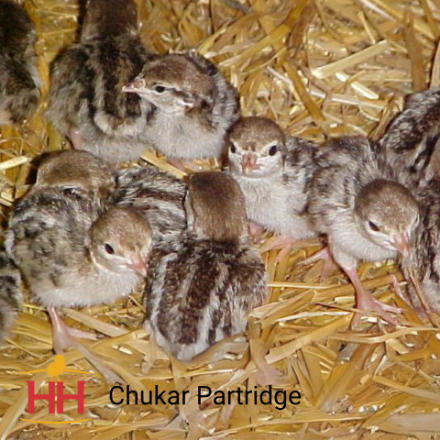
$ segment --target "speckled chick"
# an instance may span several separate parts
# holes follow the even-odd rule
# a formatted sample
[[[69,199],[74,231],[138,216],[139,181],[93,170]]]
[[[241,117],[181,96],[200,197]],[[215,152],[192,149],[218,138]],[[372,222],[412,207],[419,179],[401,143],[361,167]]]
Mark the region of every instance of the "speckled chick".
[[[139,138],[139,134],[145,131],[151,105],[134,94],[123,93],[122,88],[137,75],[149,56],[137,34],[138,25],[136,4],[131,0],[87,0],[86,13],[81,33],[81,42],[62,51],[51,66],[51,85],[49,95],[48,117],[59,131],[70,138],[74,148],[87,150],[113,163],[138,159],[146,146]]]
[[[188,234],[180,241],[155,250],[144,298],[147,311],[145,326],[153,335],[157,343],[180,361],[188,361],[225,337],[244,331],[247,325],[247,315],[253,308],[262,304],[266,297],[266,278],[264,266],[259,253],[249,244],[243,196],[239,187],[232,177],[222,173],[205,172],[193,175],[189,182],[189,188],[186,203],[188,218]]]
[[[100,304],[111,304],[119,298],[129,295],[146,275],[148,261],[152,246],[152,232],[148,222],[134,210],[129,208],[109,207],[90,195],[90,187],[103,188],[113,174],[106,175],[104,165],[101,169],[102,182],[90,182],[83,169],[66,184],[66,176],[62,173],[57,183],[55,170],[43,169],[43,177],[37,177],[39,184],[15,206],[11,215],[6,240],[7,253],[19,269],[30,290],[48,310],[53,325],[54,347],[58,353],[72,346],[80,350],[111,380],[117,380],[95,359],[91,353],[75,340],[76,336],[91,337],[66,326],[57,314],[57,309],[64,307],[84,307]],[[79,158],[74,152],[70,164],[73,170],[74,157]],[[72,182],[78,182],[77,187],[72,187]],[[83,159],[80,155],[78,163],[82,164]],[[49,181],[51,185],[40,185]],[[55,160],[64,156],[58,155]]]
[[[153,166],[146,165],[139,167],[135,167],[119,170],[116,176],[116,189],[113,194],[112,203],[117,206],[133,208],[147,220],[151,226],[153,233],[153,243],[176,240],[186,228],[186,213],[184,207],[184,202],[186,191],[186,186],[184,182]]]
[[[309,186],[308,195],[308,211],[312,218],[316,230],[327,235],[331,253],[336,261],[349,277],[356,290],[358,309],[374,311],[387,321],[394,324],[395,320],[387,311],[397,311],[374,300],[370,294],[363,286],[357,275],[356,269],[360,260],[377,261],[395,258],[397,253],[408,259],[410,247],[419,218],[418,204],[408,189],[388,178],[380,169],[378,165],[377,147],[366,138],[358,137],[347,137],[333,140],[321,149],[317,157],[318,168]]]
[[[21,123],[30,118],[38,106],[40,79],[37,67],[38,62],[35,47],[36,34],[33,23],[24,9],[17,3],[6,0],[0,0],[0,124],[16,124]]]
[[[316,233],[305,210],[307,199],[305,188],[306,184],[313,174],[315,166],[315,157],[317,150],[314,144],[300,138],[286,137],[281,128],[274,122],[269,119],[260,117],[250,117],[239,120],[233,127],[229,135],[229,151],[228,156],[230,172],[240,185],[245,197],[248,218],[253,222],[277,234],[279,238],[273,245],[284,244],[284,249],[278,258],[289,251],[292,244],[301,239],[315,236]]]
[[[393,170],[395,178],[402,184],[420,186],[433,179],[440,179],[440,148],[439,144],[440,134],[440,88],[435,88],[412,94],[407,98],[404,110],[394,118],[379,142],[379,146],[383,153],[380,155],[383,162]]]
[[[224,152],[226,132],[239,117],[238,95],[234,88],[229,84],[215,65],[193,51],[185,53],[170,54],[156,57],[146,63],[134,81],[124,88],[126,93],[138,95],[145,102],[154,107],[148,121],[148,127],[144,133],[146,142],[169,158],[180,160],[190,160],[208,158],[220,158]]]
[[[23,274],[30,288],[44,306],[51,307],[84,307],[104,303],[111,303],[120,297],[128,295],[136,286],[141,275],[145,276],[146,264],[151,247],[151,230],[146,220],[133,210],[121,208],[114,208],[102,214],[89,199],[69,190],[45,189],[32,193],[17,205],[10,220],[6,244],[8,252]]]
[[[5,252],[0,252],[0,345],[2,344],[10,329],[13,324],[22,301],[22,285],[20,272]]]

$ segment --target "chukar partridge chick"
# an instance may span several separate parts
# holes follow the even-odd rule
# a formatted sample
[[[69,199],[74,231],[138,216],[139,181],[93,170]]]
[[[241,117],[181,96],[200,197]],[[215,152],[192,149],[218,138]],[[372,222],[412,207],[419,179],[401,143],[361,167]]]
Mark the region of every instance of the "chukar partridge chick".
[[[185,204],[188,218],[188,233],[180,240],[154,250],[144,298],[147,311],[145,326],[153,335],[157,344],[181,361],[188,361],[206,350],[215,343],[227,337],[245,331],[247,324],[247,316],[252,309],[263,304],[266,297],[266,277],[264,265],[258,251],[251,246],[249,241],[243,195],[239,187],[232,177],[223,173],[205,172],[193,175],[189,181],[188,194]]]
[[[65,49],[55,60],[51,69],[51,85],[49,95],[49,107],[47,113],[50,120],[61,133],[69,137],[75,149],[85,149],[112,163],[137,159],[146,147],[139,139],[139,134],[145,131],[151,105],[134,94],[122,93],[122,87],[134,78],[142,68],[149,55],[139,39],[137,32],[138,25],[136,4],[131,0],[88,0],[86,4],[86,13],[82,29],[80,42]]]
[[[37,56],[35,50],[36,33],[32,22],[23,7],[12,1],[0,0],[0,124],[15,124],[22,123],[32,115],[38,106],[40,79],[37,67]]]
[[[98,304],[111,304],[119,298],[129,295],[146,275],[148,261],[152,245],[152,233],[148,222],[133,209],[116,207],[104,210],[101,203],[90,197],[90,191],[81,189],[99,184],[80,180],[77,187],[59,185],[53,180],[50,186],[43,186],[32,191],[15,206],[10,219],[6,242],[6,247],[8,254],[20,271],[27,285],[43,306],[47,307],[52,320],[54,332],[54,348],[58,353],[71,346],[84,350],[71,336],[86,336],[67,327],[60,319],[55,309],[63,307],[86,307]],[[103,187],[111,175],[103,177]],[[61,182],[65,182],[65,175],[60,175]],[[81,167],[78,175],[85,175]]]
[[[148,126],[144,133],[144,140],[176,164],[191,160],[209,158],[220,158],[225,151],[225,140],[226,132],[239,117],[238,93],[226,80],[214,64],[192,51],[187,53],[170,54],[156,57],[146,63],[133,82],[124,87],[125,93],[138,95],[147,105],[152,105],[153,110],[148,119]]]
[[[359,261],[379,261],[395,258],[398,253],[404,258],[409,258],[410,246],[419,217],[418,205],[408,189],[390,179],[379,169],[376,146],[367,139],[360,137],[347,137],[330,141],[325,147],[321,148],[317,158],[318,168],[309,186],[309,195],[308,210],[317,231],[327,235],[329,247],[333,258],[345,272],[353,284],[356,291],[357,309],[373,311],[390,323],[395,324],[396,320],[388,312],[397,312],[396,309],[376,301],[363,286],[356,272]]]
[[[229,135],[229,151],[228,155],[230,172],[240,185],[245,198],[247,215],[253,224],[264,228],[277,234],[278,238],[269,246],[263,247],[262,251],[268,250],[273,247],[284,246],[278,257],[278,261],[290,251],[291,247],[300,240],[316,236],[316,233],[305,210],[307,199],[305,187],[312,175],[315,167],[315,157],[317,149],[311,142],[298,138],[287,137],[276,123],[266,118],[258,117],[241,118],[234,126]]]

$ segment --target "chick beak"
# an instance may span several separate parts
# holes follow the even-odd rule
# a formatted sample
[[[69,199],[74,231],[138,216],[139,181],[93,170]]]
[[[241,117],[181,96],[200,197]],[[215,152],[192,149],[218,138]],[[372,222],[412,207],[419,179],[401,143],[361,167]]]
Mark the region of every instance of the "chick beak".
[[[406,233],[400,233],[393,237],[392,242],[393,247],[403,256],[405,257],[409,255],[410,249],[410,244],[408,236]]]
[[[127,266],[132,269],[136,271],[137,273],[143,277],[147,276],[148,265],[146,260],[139,254],[136,254],[132,256],[131,263],[130,262]]]
[[[258,169],[257,160],[257,155],[252,153],[247,153],[249,154],[244,154],[241,158],[241,165],[243,173],[244,174],[248,174],[252,171],[256,169]]]
[[[133,81],[122,88],[122,91],[126,93],[135,93],[142,94],[145,88],[146,84],[144,79],[142,79],[138,78]]]

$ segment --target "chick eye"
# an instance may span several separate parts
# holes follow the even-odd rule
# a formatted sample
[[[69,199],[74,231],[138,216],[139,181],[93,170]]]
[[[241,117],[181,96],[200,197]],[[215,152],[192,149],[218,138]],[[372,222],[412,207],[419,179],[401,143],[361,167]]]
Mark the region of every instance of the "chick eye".
[[[231,144],[230,148],[230,152],[232,153],[236,153],[237,150],[234,144]]]
[[[380,231],[380,228],[374,223],[370,221],[368,221],[368,225],[371,230],[376,232]]]
[[[277,152],[278,150],[276,145],[272,145],[274,146],[271,146],[268,153],[270,156],[274,156]]]
[[[104,248],[106,252],[110,255],[113,255],[115,252],[114,248],[109,244],[107,243],[105,243]]]
[[[154,89],[157,93],[161,93],[165,92],[166,88],[165,87],[160,85],[156,85],[154,88]]]

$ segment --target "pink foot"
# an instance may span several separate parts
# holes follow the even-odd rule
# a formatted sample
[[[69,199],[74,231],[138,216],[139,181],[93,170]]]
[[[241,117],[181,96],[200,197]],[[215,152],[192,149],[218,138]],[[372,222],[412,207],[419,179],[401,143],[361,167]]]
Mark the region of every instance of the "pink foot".
[[[94,365],[107,381],[112,383],[115,382],[124,383],[124,381],[116,374],[103,365],[96,357],[73,337],[72,332],[73,329],[70,329],[59,316],[55,309],[52,307],[47,309],[52,322],[53,342],[54,349],[57,354],[61,354],[68,348],[74,348],[81,352],[88,361]],[[79,332],[84,335],[87,332]]]
[[[70,335],[75,338],[81,338],[90,340],[94,340],[94,341],[98,340],[98,338],[96,334],[91,332],[86,332],[78,329],[67,327]]]
[[[391,275],[393,286],[394,291],[407,306],[415,311],[416,313],[422,320],[429,321],[429,313],[424,309],[423,305],[418,306],[414,306],[407,297],[402,291],[398,283],[398,281],[395,275]]]
[[[253,240],[253,242],[258,243],[261,239],[261,237],[264,231],[264,228],[259,224],[255,222],[251,221],[249,221],[249,232]]]
[[[306,258],[301,264],[305,265],[309,265],[322,260],[324,261],[324,265],[321,272],[320,277],[320,282],[322,282],[335,270],[339,268],[336,262],[335,262],[328,246],[327,246],[322,249],[310,257]]]
[[[265,356],[264,350],[260,343],[256,342],[251,342],[251,346],[252,356],[255,363],[258,369],[255,375],[257,382],[260,386],[274,385],[278,385],[282,383],[283,374],[278,370],[266,361]]]
[[[200,172],[201,170],[200,166],[191,161],[185,160],[183,159],[167,158],[168,163],[169,163],[176,168],[180,170],[185,172],[188,170],[194,172]]]
[[[270,241],[260,248],[260,253],[264,253],[274,249],[281,249],[275,260],[276,263],[278,263],[285,257],[290,253],[291,249],[295,247],[299,248],[312,246],[317,244],[316,239],[310,239],[298,240],[283,236],[275,236]]]
[[[391,275],[392,282],[394,291],[404,303],[410,307],[412,307],[408,300],[406,296],[401,289],[397,279],[395,275]]]
[[[78,129],[72,128],[70,128],[68,132],[68,136],[72,144],[74,150],[81,150],[82,148],[83,143],[82,138]]]
[[[401,314],[402,310],[396,307],[390,306],[380,302],[373,298],[370,292],[364,287],[357,274],[356,269],[346,270],[347,274],[354,286],[356,293],[356,308],[362,311],[371,311],[375,313],[387,322],[393,325],[397,325],[397,320],[389,313]],[[362,313],[357,313],[353,319],[352,325],[355,329],[360,322],[360,320]]]

